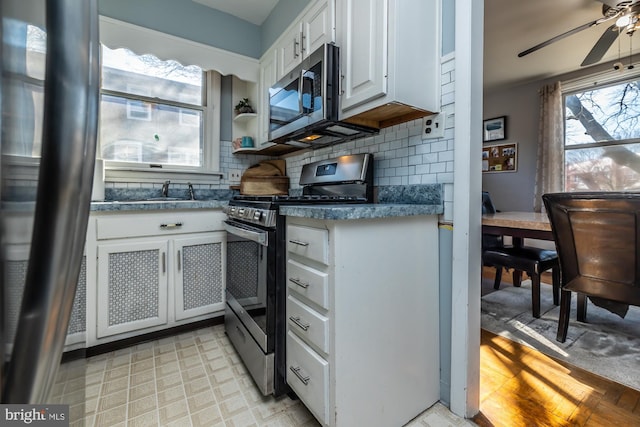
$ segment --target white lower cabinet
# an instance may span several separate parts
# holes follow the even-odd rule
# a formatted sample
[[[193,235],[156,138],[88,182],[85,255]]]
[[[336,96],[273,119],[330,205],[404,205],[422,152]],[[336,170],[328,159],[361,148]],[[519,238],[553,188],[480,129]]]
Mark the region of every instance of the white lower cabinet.
[[[176,320],[181,320],[218,311],[224,310],[224,276],[223,267],[226,254],[225,233],[213,233],[203,236],[174,239],[174,255],[176,260],[174,296],[175,300],[175,314]]]
[[[33,229],[33,215],[7,213],[5,219],[6,223],[5,248],[3,258],[3,264],[6,306],[5,326],[6,342],[13,342],[18,327],[19,315],[25,285],[31,247],[30,242]],[[87,257],[83,256],[74,299],[71,316],[69,321],[65,343],[65,351],[83,347],[86,340],[86,288],[87,282]]]
[[[344,426],[365,425],[369,427],[403,425],[439,400],[439,383],[438,236],[436,215],[338,221],[287,217],[287,382],[317,419],[325,426]]]
[[[154,213],[115,214],[96,217],[89,225],[89,235],[96,235],[95,252],[97,263],[96,285],[94,291],[88,293],[88,305],[96,309],[94,318],[88,318],[89,331],[88,336],[89,346],[118,339],[126,338],[220,315],[224,312],[225,257],[226,253],[226,232],[220,230],[224,215],[219,211],[189,212],[173,212],[166,211]]]
[[[167,298],[167,286],[168,282],[167,263],[168,241],[163,239],[140,242],[131,242],[127,241],[98,245],[98,299],[97,314],[98,338],[166,324],[168,319]]]
[[[287,382],[305,404],[321,423],[327,423],[329,418],[329,408],[328,404],[329,388],[329,362],[324,358],[312,349],[301,339],[295,334],[289,331],[287,335]]]

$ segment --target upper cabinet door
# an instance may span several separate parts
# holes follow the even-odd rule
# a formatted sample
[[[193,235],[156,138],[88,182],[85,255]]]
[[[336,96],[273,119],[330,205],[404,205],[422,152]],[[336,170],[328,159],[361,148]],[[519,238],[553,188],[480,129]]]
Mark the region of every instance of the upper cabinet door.
[[[265,54],[261,60],[260,65],[259,99],[259,110],[263,113],[259,116],[260,118],[258,132],[258,142],[261,144],[267,143],[269,135],[269,113],[270,109],[269,88],[273,86],[277,80],[277,55],[275,49]]]
[[[297,65],[301,62],[303,57],[301,41],[302,37],[302,25],[299,21],[296,25],[294,25],[284,34],[282,39],[277,48],[278,64],[278,80],[292,70]]]
[[[294,24],[284,33],[276,44],[276,49],[278,61],[277,74],[278,80],[288,73],[306,57],[320,47],[323,43],[329,43],[335,40],[335,30],[334,26],[335,20],[335,0],[321,0],[311,3],[310,7],[298,17]]]
[[[304,15],[302,22],[302,46],[303,58],[312,53],[324,44],[334,40],[333,16],[334,2],[333,1],[319,1],[309,12]]]
[[[342,81],[342,89],[341,106],[343,111],[374,98],[385,95],[387,91],[388,49],[388,0],[341,0],[337,17],[337,38],[340,54]]]

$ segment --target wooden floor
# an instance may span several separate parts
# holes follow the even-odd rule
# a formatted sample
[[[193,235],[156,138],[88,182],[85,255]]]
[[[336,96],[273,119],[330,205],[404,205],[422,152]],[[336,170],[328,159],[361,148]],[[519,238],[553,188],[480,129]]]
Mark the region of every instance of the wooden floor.
[[[524,426],[640,426],[640,392],[598,376],[487,331],[481,331],[480,413],[472,420],[480,426],[510,427]],[[640,375],[640,366],[638,371],[628,373],[632,375]]]

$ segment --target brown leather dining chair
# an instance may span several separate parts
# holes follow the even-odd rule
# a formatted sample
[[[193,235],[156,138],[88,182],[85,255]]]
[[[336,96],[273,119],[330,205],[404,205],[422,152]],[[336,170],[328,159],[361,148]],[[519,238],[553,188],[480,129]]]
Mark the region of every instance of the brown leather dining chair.
[[[560,193],[544,194],[542,198],[550,220],[561,267],[561,290],[560,313],[556,341],[565,342],[568,330],[571,300],[571,291],[578,294],[577,316],[579,321],[586,321],[586,299],[587,295],[595,304],[605,307],[622,309],[623,314],[630,304],[640,307],[640,193],[616,192],[591,192],[587,193]]]
[[[557,306],[559,302],[560,270],[556,251],[530,246],[519,246],[503,245],[502,236],[483,235],[482,260],[484,266],[491,266],[496,268],[496,274],[494,282],[494,289],[499,290],[503,269],[513,269],[513,282],[515,286],[520,286],[520,272],[526,272],[531,279],[532,285],[532,316],[540,318],[540,275],[547,270],[552,270],[553,302]],[[483,214],[497,212],[487,192],[483,192]],[[499,236],[498,240],[491,239]]]

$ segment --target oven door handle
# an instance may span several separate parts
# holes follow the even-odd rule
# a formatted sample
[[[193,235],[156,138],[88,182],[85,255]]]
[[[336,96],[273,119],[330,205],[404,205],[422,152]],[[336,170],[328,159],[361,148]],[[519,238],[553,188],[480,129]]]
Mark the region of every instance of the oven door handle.
[[[268,246],[268,233],[265,231],[247,226],[240,227],[236,225],[230,221],[223,221],[223,227],[227,232],[240,237],[257,243],[263,246]]]

